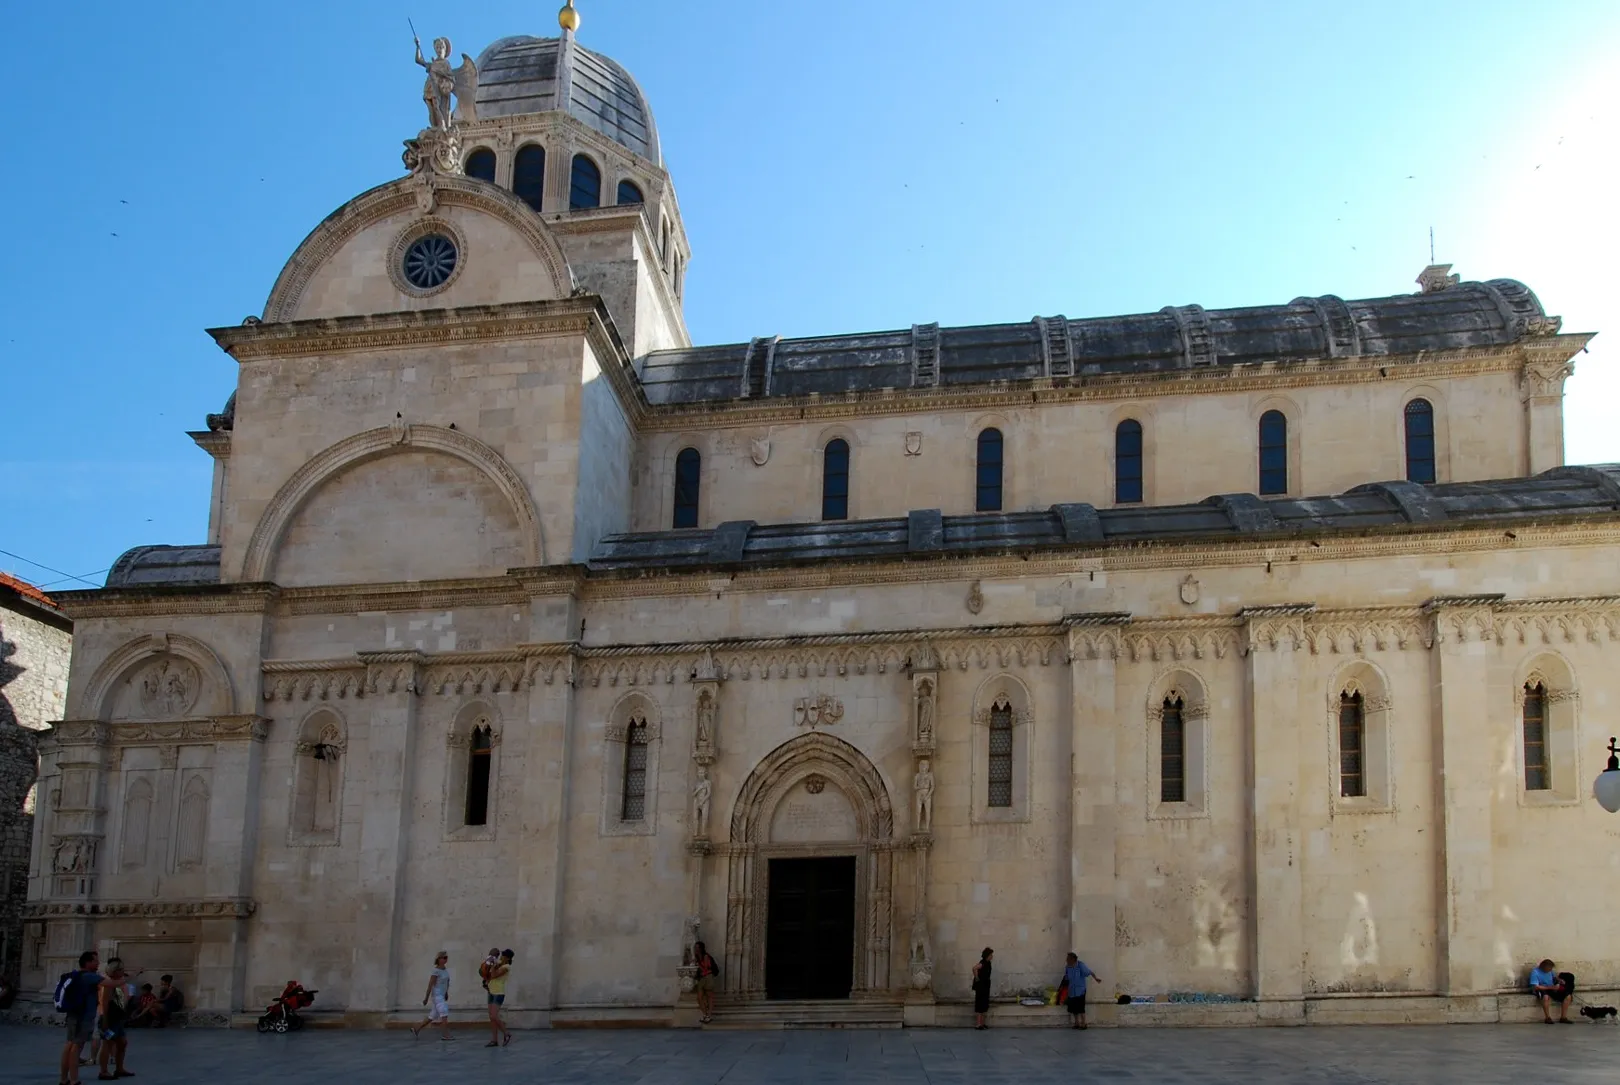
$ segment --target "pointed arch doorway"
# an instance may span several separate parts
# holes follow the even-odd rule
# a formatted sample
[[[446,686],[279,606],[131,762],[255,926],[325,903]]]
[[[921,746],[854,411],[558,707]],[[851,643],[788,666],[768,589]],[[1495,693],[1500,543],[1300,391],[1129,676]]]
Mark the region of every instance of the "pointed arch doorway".
[[[744,1000],[859,997],[889,989],[894,867],[894,818],[888,791],[876,767],[853,746],[832,736],[812,731],[783,744],[766,756],[742,784],[730,826],[725,984],[727,991]]]

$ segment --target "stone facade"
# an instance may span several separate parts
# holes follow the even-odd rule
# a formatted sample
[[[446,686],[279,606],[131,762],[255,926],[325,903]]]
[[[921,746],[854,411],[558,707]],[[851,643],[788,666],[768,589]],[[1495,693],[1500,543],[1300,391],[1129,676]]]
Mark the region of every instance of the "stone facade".
[[[1495,1019],[1530,961],[1551,955],[1599,986],[1620,980],[1620,941],[1603,918],[1619,826],[1584,798],[1620,687],[1620,469],[1563,469],[1559,400],[1582,335],[1564,334],[1520,283],[1461,283],[1431,268],[1418,295],[1210,312],[1187,305],[1158,314],[691,348],[678,313],[684,240],[655,141],[597,124],[565,102],[572,31],[566,29],[531,109],[423,132],[410,175],[366,192],[319,225],[287,263],[260,318],[212,333],[241,369],[233,405],[194,436],[216,461],[209,545],[132,550],[100,591],[64,595],[78,635],[66,708],[44,751],[51,807],[38,826],[29,905],[47,933],[32,987],[89,943],[175,975],[206,1011],[255,1010],[294,973],[355,1024],[412,1012],[423,969],[442,946],[465,974],[492,943],[517,951],[507,1009],[520,1024],[594,1020],[694,1022],[692,946],[703,939],[721,962],[724,1013],[805,1013],[787,993],[835,986],[862,1021],[964,1022],[969,964],[993,945],[998,998],[1050,983],[1073,947],[1119,991],[1236,999],[1244,1020]],[[636,169],[647,203],[578,209],[553,178],[538,209],[513,195],[516,148],[548,139],[548,163],[606,141]],[[786,972],[789,915],[816,894],[836,969]],[[466,177],[426,153],[484,134],[500,149],[494,183]],[[455,248],[456,269],[428,288],[407,282],[411,245],[430,235]],[[1120,424],[1140,423],[1142,494],[1125,494]],[[849,880],[786,897],[788,879],[836,868]],[[1270,411],[1288,423],[1271,458],[1256,443]],[[1420,400],[1431,414],[1433,455],[1406,419]],[[1000,467],[987,476],[980,435],[999,430]],[[696,493],[676,476],[682,449],[697,451]]]
[[[63,715],[68,681],[73,626],[49,597],[27,583],[0,573],[0,895],[0,974],[15,982],[24,965],[25,930],[22,917],[29,887],[30,853],[36,804],[37,734]]]

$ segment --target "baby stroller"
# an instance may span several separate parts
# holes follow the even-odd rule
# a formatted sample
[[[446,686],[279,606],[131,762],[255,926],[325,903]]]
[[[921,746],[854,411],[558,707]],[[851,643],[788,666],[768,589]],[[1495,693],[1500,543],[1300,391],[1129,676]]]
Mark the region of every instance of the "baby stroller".
[[[312,1005],[316,991],[305,989],[295,980],[289,982],[277,999],[268,1006],[266,1012],[257,1020],[257,1030],[261,1033],[273,1032],[284,1033],[301,1029],[305,1023],[298,1010]]]

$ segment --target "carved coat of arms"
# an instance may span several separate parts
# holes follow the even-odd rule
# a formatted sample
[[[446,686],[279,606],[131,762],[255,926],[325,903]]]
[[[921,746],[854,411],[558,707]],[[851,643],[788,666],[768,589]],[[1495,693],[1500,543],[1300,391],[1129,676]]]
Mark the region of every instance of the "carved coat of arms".
[[[841,702],[829,695],[822,694],[816,696],[799,698],[795,703],[794,709],[796,726],[813,728],[835,723],[842,717],[844,710]]]
[[[750,439],[750,455],[753,463],[761,467],[768,461],[771,450],[771,442],[768,434],[763,436]]]

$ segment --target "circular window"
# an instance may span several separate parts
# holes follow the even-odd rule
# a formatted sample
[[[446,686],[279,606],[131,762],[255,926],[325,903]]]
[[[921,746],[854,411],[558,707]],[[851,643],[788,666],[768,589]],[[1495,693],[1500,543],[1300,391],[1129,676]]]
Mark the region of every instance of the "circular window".
[[[402,264],[402,273],[407,282],[418,289],[429,290],[442,286],[453,274],[457,261],[457,250],[453,240],[441,234],[428,234],[413,241],[405,251]]]

